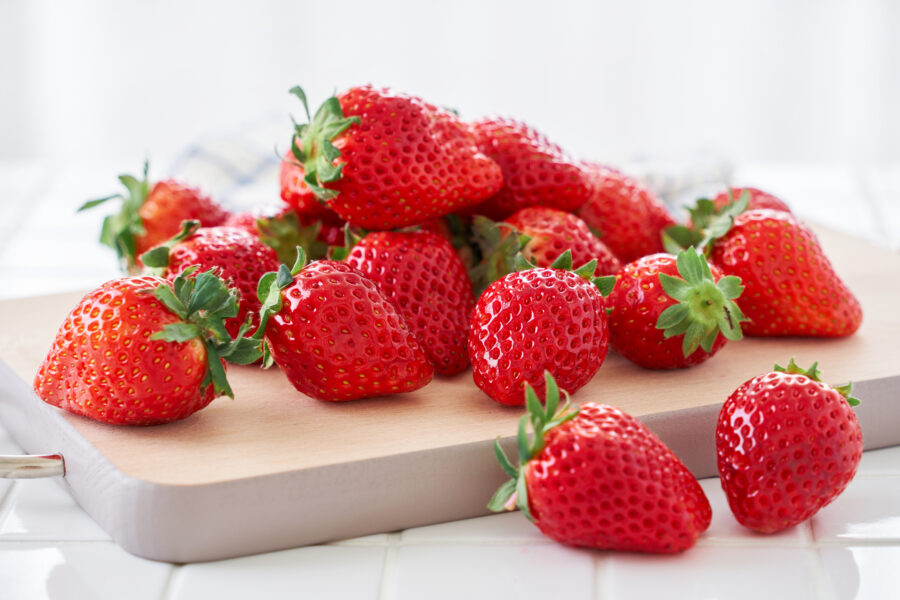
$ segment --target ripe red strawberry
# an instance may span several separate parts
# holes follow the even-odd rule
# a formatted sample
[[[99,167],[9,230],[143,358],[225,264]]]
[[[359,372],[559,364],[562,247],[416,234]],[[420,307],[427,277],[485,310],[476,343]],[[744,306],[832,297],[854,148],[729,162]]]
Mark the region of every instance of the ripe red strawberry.
[[[297,163],[290,149],[285,154],[280,166],[280,177],[281,197],[284,202],[299,215],[314,219],[325,219],[329,221],[342,220],[325,204],[324,200],[320,200],[311,192],[309,187],[304,180],[305,175],[304,168]]]
[[[647,187],[635,179],[613,169],[593,164],[585,164],[584,168],[589,174],[593,189],[592,194],[577,213],[617,257],[624,262],[631,262],[643,256],[663,251],[661,233],[667,227],[674,224],[674,220],[665,207]]]
[[[748,528],[765,533],[777,532],[805,521],[836,498],[854,477],[863,449],[861,428],[852,409],[859,401],[851,396],[851,384],[835,388],[821,382],[816,362],[807,370],[801,369],[792,359],[786,369],[777,365],[774,371],[753,378],[741,385],[725,402],[719,414],[716,430],[717,463],[722,485],[732,511],[739,522]]]
[[[719,269],[710,265],[692,248],[683,251],[677,256],[662,253],[646,256],[625,266],[617,277],[615,288],[605,301],[610,308],[609,325],[612,346],[625,358],[645,368],[668,369],[692,366],[707,360],[729,340],[741,339],[741,321],[746,319],[734,301],[742,293],[741,280],[735,276],[723,277]]]
[[[87,202],[80,207],[79,211],[91,208],[112,199],[122,199],[122,207],[120,213],[105,217],[100,242],[116,250],[124,272],[136,272],[140,267],[137,256],[177,234],[181,228],[181,223],[186,220],[198,220],[204,228],[222,224],[228,216],[227,211],[196,189],[171,180],[160,181],[151,187],[148,178],[148,166],[145,162],[142,181],[131,175],[120,175],[119,180],[127,188],[127,195],[117,194]]]
[[[173,282],[154,276],[128,277],[107,282],[85,296],[66,318],[34,380],[34,390],[46,403],[106,423],[136,425],[160,424],[184,418],[206,406],[218,395],[233,395],[226,379],[221,357],[244,365],[260,357],[253,344],[233,343],[221,322],[237,314],[236,294],[209,270],[193,277],[181,276]]]
[[[478,148],[500,166],[503,176],[503,186],[493,197],[469,211],[496,220],[502,219],[525,207],[536,206],[546,206],[568,211],[576,211],[591,196],[591,186],[584,169],[557,145],[552,143],[542,134],[521,122],[502,118],[486,118],[471,124],[478,141]]]
[[[542,267],[549,267],[565,250],[571,250],[573,264],[583,264],[593,259],[597,260],[597,275],[613,275],[621,269],[622,265],[618,259],[601,240],[592,234],[586,223],[573,214],[551,208],[541,206],[521,209],[509,217],[505,221],[530,238],[522,250],[524,257]]]
[[[352,248],[346,262],[364,273],[396,307],[437,372],[443,375],[455,375],[468,367],[467,343],[469,321],[475,301],[466,270],[451,244],[439,235],[425,231],[410,232],[371,232]]]
[[[713,198],[712,202],[717,210],[721,210],[746,194],[748,198],[748,205],[746,210],[765,209],[772,209],[790,213],[791,211],[787,204],[777,197],[761,190],[757,188],[749,187],[733,187],[725,191],[721,192]]]
[[[740,306],[750,321],[743,327],[746,334],[754,336],[794,336],[838,337],[852,335],[861,326],[862,310],[857,299],[841,280],[824,254],[815,235],[790,213],[768,209],[745,211],[734,218],[733,227],[711,244],[710,259],[727,274],[740,277],[745,287]]]
[[[468,352],[476,385],[499,404],[522,405],[524,384],[529,383],[543,393],[543,373],[548,370],[564,388],[574,393],[591,379],[603,363],[608,350],[608,330],[602,290],[608,293],[613,277],[592,278],[597,263],[593,261],[572,272],[571,252],[567,251],[549,268],[535,268],[520,257],[520,271],[505,276],[492,284],[480,297],[473,312],[468,342]]]
[[[383,230],[418,224],[480,202],[494,194],[503,183],[499,167],[478,150],[470,130],[456,115],[417,98],[384,89],[363,86],[353,88],[325,102],[308,124],[296,126],[292,149],[292,156],[302,168],[303,180],[296,205],[311,205],[313,196],[325,201],[332,210],[352,224],[369,229]],[[306,105],[305,93],[297,86],[292,91]]]
[[[336,216],[321,218],[299,215],[291,207],[281,207],[266,207],[251,211],[233,214],[225,221],[224,226],[243,229],[274,250],[283,264],[291,265],[296,261],[296,246],[302,247],[308,256],[314,260],[326,257],[329,246],[340,246],[344,240],[344,222]]]
[[[567,404],[558,410],[559,389],[551,376],[546,374],[546,408],[530,386],[526,387],[528,414],[521,418],[518,442],[520,467],[514,467],[496,442],[495,453],[502,467],[512,479],[499,488],[488,506],[493,512],[517,507],[547,536],[562,543],[591,548],[658,553],[674,553],[688,549],[709,526],[712,514],[709,502],[696,479],[662,441],[638,420],[611,406],[589,402],[574,410]],[[525,431],[529,418],[534,432],[531,440]]]
[[[259,324],[258,314],[261,306],[257,296],[257,286],[260,279],[266,272],[277,270],[280,263],[274,251],[244,230],[230,227],[199,228],[198,221],[187,221],[178,235],[140,256],[146,267],[154,268],[168,279],[173,280],[191,267],[198,266],[203,270],[215,269],[231,288],[235,288],[238,293],[239,309],[237,315],[224,321],[230,335],[237,337],[242,325],[249,320],[253,328]]]
[[[282,265],[276,273],[267,273],[259,283],[262,323],[254,338],[264,332],[267,350],[297,390],[309,396],[324,401],[343,401],[412,391],[421,388],[433,378],[433,368],[395,307],[363,273],[346,263],[322,259],[306,266],[302,250],[293,270]]]

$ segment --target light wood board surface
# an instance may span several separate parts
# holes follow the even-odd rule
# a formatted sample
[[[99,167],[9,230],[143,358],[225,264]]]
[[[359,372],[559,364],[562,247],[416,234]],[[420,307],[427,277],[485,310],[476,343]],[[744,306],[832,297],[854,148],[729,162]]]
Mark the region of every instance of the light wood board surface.
[[[265,371],[252,367],[231,367],[228,374],[237,399],[219,398],[202,411],[181,422],[162,426],[134,428],[109,426],[67,414],[66,419],[120,471],[139,480],[166,485],[201,485],[453,446],[513,435],[522,410],[497,405],[475,387],[470,371],[450,379],[437,377],[430,385],[414,393],[343,403],[321,403],[297,393],[277,369]],[[793,356],[803,365],[818,359],[825,380],[836,383],[868,380],[900,374],[900,318],[898,286],[885,279],[900,276],[900,255],[853,238],[818,229],[821,242],[839,274],[862,301],[865,323],[854,337],[836,340],[790,338],[774,339],[749,339],[729,344],[712,359],[693,369],[659,372],[640,369],[611,352],[596,377],[573,398],[579,402],[591,400],[613,404],[638,417],[721,403],[740,383]],[[0,302],[0,356],[26,383],[31,381],[64,317],[82,295],[77,293]]]

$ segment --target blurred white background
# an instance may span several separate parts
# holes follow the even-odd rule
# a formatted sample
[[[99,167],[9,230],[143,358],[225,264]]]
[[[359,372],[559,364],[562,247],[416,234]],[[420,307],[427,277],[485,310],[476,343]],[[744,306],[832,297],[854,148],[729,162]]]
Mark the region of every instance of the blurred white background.
[[[889,0],[721,2],[706,0],[488,2],[484,1],[427,2],[175,1],[144,2],[103,0],[68,2],[0,0],[0,159],[97,160],[134,170],[144,156],[168,162],[189,144],[283,115],[285,136],[289,135],[288,113],[302,114],[286,90],[301,82],[315,104],[333,90],[364,82],[388,85],[460,110],[465,117],[497,112],[524,119],[579,156],[613,160],[646,154],[669,156],[706,151],[741,161],[829,162],[879,164],[900,159],[900,3]]]

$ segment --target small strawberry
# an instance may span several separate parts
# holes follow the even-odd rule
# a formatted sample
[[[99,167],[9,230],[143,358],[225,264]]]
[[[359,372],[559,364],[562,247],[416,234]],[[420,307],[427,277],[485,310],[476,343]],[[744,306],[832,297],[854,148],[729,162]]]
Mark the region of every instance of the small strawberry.
[[[674,224],[674,220],[665,207],[647,187],[635,179],[613,169],[593,164],[585,164],[584,168],[590,177],[593,192],[577,213],[616,256],[622,261],[630,262],[644,256],[662,251],[661,233],[667,227]]]
[[[374,232],[367,235],[352,248],[346,262],[364,273],[394,305],[404,319],[437,372],[443,375],[455,375],[468,367],[468,357],[466,348],[470,317],[474,306],[473,292],[465,268],[450,243],[439,235],[426,231],[410,232]]]
[[[346,263],[324,259],[306,265],[303,250],[298,249],[299,258],[292,270],[282,264],[277,272],[265,274],[258,284],[261,304],[261,324],[254,337],[265,337],[266,351],[300,392],[317,399],[327,401],[343,401],[412,391],[421,388],[433,378],[433,368],[396,308],[362,272]]]
[[[816,362],[807,370],[799,368],[792,358],[786,369],[777,365],[774,371],[750,379],[733,392],[720,411],[716,428],[717,463],[722,485],[732,511],[739,522],[750,529],[766,533],[777,532],[805,521],[836,498],[854,477],[863,449],[861,428],[852,409],[859,401],[851,396],[851,384],[835,388],[821,382]]]
[[[519,271],[505,276],[492,284],[480,297],[473,312],[468,342],[468,352],[476,385],[496,402],[508,405],[521,405],[523,401],[523,387],[527,382],[543,393],[543,373],[548,370],[564,388],[574,393],[591,379],[603,363],[608,349],[607,319],[601,289],[606,292],[613,281],[612,277],[592,278],[597,262],[592,261],[571,272],[571,251],[567,251],[548,268],[535,268],[519,255]]]
[[[487,118],[472,123],[471,127],[478,141],[478,148],[499,165],[503,175],[503,186],[493,197],[469,211],[496,220],[503,219],[520,209],[532,206],[545,206],[567,211],[574,211],[587,201],[591,194],[591,186],[584,169],[557,145],[552,143],[542,134],[521,122],[502,118]]]
[[[34,380],[34,390],[46,403],[106,423],[132,425],[160,424],[184,418],[206,406],[218,395],[234,396],[226,379],[222,357],[244,365],[259,359],[257,345],[242,337],[233,342],[222,322],[237,315],[237,296],[210,270],[195,275],[190,270],[171,282],[156,276],[128,277],[107,282],[85,296],[66,318]]]
[[[258,315],[260,304],[257,298],[257,283],[264,273],[278,269],[280,264],[274,251],[244,230],[228,227],[199,228],[198,221],[186,221],[180,233],[166,242],[141,255],[143,263],[168,279],[173,280],[193,267],[198,266],[202,269],[216,269],[229,286],[238,292],[239,310],[237,315],[226,320],[225,325],[231,336],[238,336],[242,326],[250,320],[251,327],[258,325]]]
[[[609,325],[612,346],[625,358],[645,368],[668,369],[692,366],[705,361],[718,351],[728,341],[742,338],[740,322],[746,319],[734,301],[743,291],[740,279],[732,276],[724,277],[719,269],[709,265],[692,247],[675,256],[663,253],[646,256],[627,265],[619,273],[615,286],[606,301],[610,308]]]
[[[336,213],[330,209],[324,201],[317,198],[304,180],[305,176],[304,168],[297,163],[291,150],[287,150],[280,165],[280,183],[282,200],[298,215],[314,219],[340,220]]]
[[[477,149],[474,136],[455,114],[427,103],[421,99],[384,89],[363,86],[352,88],[337,97],[329,98],[311,118],[303,91],[298,86],[291,90],[303,103],[310,124],[296,125],[291,152],[303,174],[300,194],[305,207],[316,199],[324,200],[333,211],[352,224],[368,229],[383,230],[415,225],[478,203],[494,194],[503,183],[500,168]]]
[[[296,247],[300,245],[311,259],[316,260],[326,257],[329,246],[340,245],[344,239],[343,230],[345,223],[336,217],[318,218],[300,215],[288,206],[282,207],[266,207],[247,212],[233,214],[225,221],[224,226],[243,229],[274,250],[283,264],[293,265],[296,259]]]
[[[750,187],[732,187],[725,191],[721,192],[713,198],[712,202],[716,209],[720,210],[731,204],[737,199],[746,194],[748,198],[748,206],[746,210],[765,209],[772,209],[790,213],[792,212],[785,202],[773,195],[756,188]]]
[[[593,259],[597,260],[597,275],[613,275],[621,269],[622,264],[604,243],[592,234],[586,223],[573,214],[547,207],[539,206],[521,209],[509,217],[504,221],[530,238],[522,250],[523,255],[530,261],[541,267],[549,267],[565,250],[571,250],[573,264],[583,264]]]
[[[160,181],[151,186],[148,180],[148,166],[145,162],[142,180],[130,175],[120,175],[119,180],[127,190],[127,195],[117,194],[86,202],[78,210],[85,210],[113,199],[122,199],[122,207],[119,213],[107,216],[104,221],[100,241],[116,250],[124,272],[136,272],[140,267],[137,256],[177,234],[181,228],[181,223],[186,220],[198,220],[204,228],[222,224],[228,216],[227,212],[215,202],[196,189],[171,180]]]
[[[548,372],[545,376],[546,400],[543,408],[531,386],[525,387],[527,412],[520,421],[518,441],[520,467],[513,466],[497,442],[494,451],[503,469],[512,478],[499,488],[487,508],[497,512],[517,506],[547,536],[561,543],[591,548],[658,553],[674,553],[689,549],[709,526],[712,514],[709,502],[695,477],[659,438],[638,420],[612,406],[589,402],[576,409],[570,408],[568,402],[558,410],[560,390]],[[531,440],[525,432],[529,419],[534,433]]]

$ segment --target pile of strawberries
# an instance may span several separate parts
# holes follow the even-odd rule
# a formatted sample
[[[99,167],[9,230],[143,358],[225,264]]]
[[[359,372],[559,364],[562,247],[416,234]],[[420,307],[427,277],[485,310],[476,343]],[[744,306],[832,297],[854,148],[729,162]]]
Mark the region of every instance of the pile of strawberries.
[[[134,275],[108,282],[86,296],[67,318],[35,380],[35,390],[46,402],[107,423],[143,425],[182,419],[229,390],[224,363],[277,365],[299,391],[321,401],[340,401],[414,391],[438,376],[455,376],[471,366],[475,384],[497,403],[527,407],[536,436],[520,441],[521,469],[501,459],[514,481],[492,506],[521,506],[540,525],[558,513],[560,521],[544,530],[554,537],[579,544],[671,551],[689,546],[709,523],[709,505],[685,467],[665,469],[666,480],[626,498],[633,506],[617,514],[642,516],[637,531],[624,522],[608,524],[608,530],[632,532],[624,546],[587,533],[570,519],[576,505],[584,522],[608,521],[609,484],[586,488],[591,478],[564,487],[575,493],[568,508],[560,508],[558,463],[570,460],[582,465],[602,459],[611,439],[648,451],[633,467],[656,473],[650,462],[681,463],[635,420],[609,407],[590,405],[556,414],[560,391],[572,395],[594,377],[611,348],[630,361],[652,370],[696,366],[742,335],[847,337],[860,327],[860,304],[836,275],[810,230],[778,199],[757,189],[731,189],[712,200],[701,200],[680,226],[648,188],[616,169],[574,159],[529,125],[499,117],[466,123],[453,112],[392,90],[361,86],[328,99],[311,115],[302,88],[290,90],[302,102],[308,123],[296,124],[280,172],[282,204],[233,215],[197,190],[168,179],[151,184],[147,177],[119,176],[127,192],[88,202],[84,209],[118,198],[122,210],[104,219],[101,241],[116,250],[123,268]],[[679,530],[677,543],[667,534],[647,543],[653,518]],[[652,496],[673,506],[640,509]],[[759,486],[735,476],[736,486]],[[562,442],[561,454],[545,455]]]

